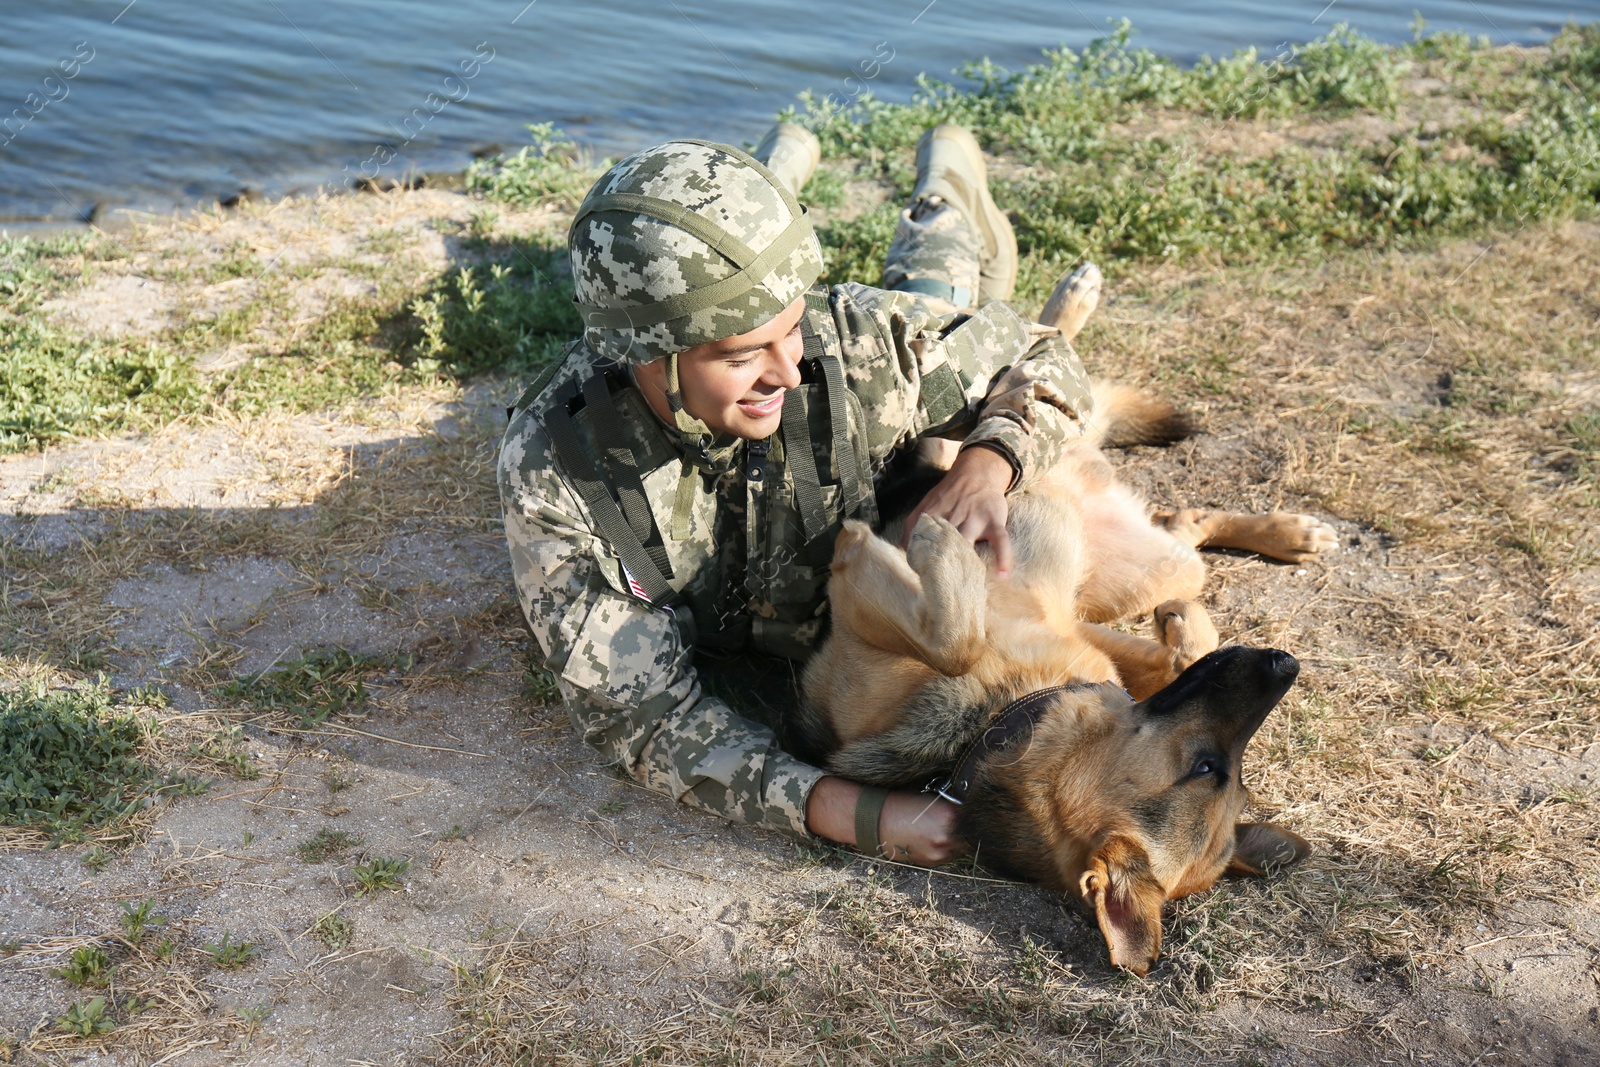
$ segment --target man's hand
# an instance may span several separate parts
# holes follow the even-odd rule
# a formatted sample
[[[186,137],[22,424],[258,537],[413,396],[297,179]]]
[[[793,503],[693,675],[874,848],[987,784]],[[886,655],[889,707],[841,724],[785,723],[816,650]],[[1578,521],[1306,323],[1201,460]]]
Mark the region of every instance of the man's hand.
[[[1012,565],[1011,543],[1006,527],[1008,508],[1006,493],[1014,474],[1011,464],[1003,455],[987,447],[969,447],[960,452],[945,477],[928,493],[907,520],[902,545],[907,545],[920,516],[927,513],[949,520],[971,543],[987,542],[994,554],[997,578],[1007,577]]]
[[[940,796],[896,790],[890,794],[880,817],[879,834],[885,858],[925,866],[937,866],[970,850],[955,834],[958,807]]]
[[[884,858],[925,866],[935,866],[969,851],[954,833],[958,808],[940,797],[906,791],[893,791],[888,797],[879,820],[878,830]],[[807,827],[813,833],[842,844],[856,845],[854,825],[855,808],[862,788],[858,783],[828,775],[817,782],[807,802]]]

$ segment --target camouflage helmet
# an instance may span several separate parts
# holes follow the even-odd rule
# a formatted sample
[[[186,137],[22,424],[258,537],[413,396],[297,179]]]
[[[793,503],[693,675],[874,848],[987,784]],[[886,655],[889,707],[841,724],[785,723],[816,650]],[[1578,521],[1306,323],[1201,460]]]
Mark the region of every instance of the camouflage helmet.
[[[766,167],[739,148],[704,141],[676,140],[637,152],[614,165],[588,192],[569,230],[568,245],[577,304],[588,346],[604,357],[627,363],[649,363],[697,345],[749,332],[771,320],[814,284],[822,269],[820,248],[803,208]]]

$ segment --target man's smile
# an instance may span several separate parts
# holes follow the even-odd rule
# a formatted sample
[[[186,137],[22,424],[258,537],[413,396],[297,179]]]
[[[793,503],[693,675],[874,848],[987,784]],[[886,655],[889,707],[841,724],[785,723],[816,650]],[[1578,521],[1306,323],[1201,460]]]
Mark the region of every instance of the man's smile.
[[[757,418],[764,418],[776,413],[781,409],[786,390],[781,389],[764,400],[743,400],[738,403],[739,408],[750,416]]]

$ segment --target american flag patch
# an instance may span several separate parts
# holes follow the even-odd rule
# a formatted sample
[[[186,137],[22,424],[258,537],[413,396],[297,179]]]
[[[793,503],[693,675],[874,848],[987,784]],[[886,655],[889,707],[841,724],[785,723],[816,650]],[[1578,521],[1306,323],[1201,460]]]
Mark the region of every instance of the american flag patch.
[[[632,575],[628,570],[625,565],[621,565],[621,569],[630,591],[636,596],[642,600],[649,601],[650,599],[644,588]]]

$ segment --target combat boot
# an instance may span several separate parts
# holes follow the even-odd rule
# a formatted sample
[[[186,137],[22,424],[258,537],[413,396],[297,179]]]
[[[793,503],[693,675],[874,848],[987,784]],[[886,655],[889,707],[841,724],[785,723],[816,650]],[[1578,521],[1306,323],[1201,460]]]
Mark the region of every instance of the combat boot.
[[[819,165],[821,156],[820,144],[814,133],[802,126],[788,122],[780,122],[769,130],[752,154],[761,162],[797,197]]]
[[[1018,268],[1018,253],[1014,232],[1007,216],[998,208],[988,190],[986,163],[977,141],[968,130],[956,125],[942,125],[929,130],[918,143],[916,151],[917,180],[912,194],[912,204],[924,197],[937,196],[954,206],[979,235],[983,245],[980,267],[979,305],[993,299],[1008,299],[1013,292]]]

